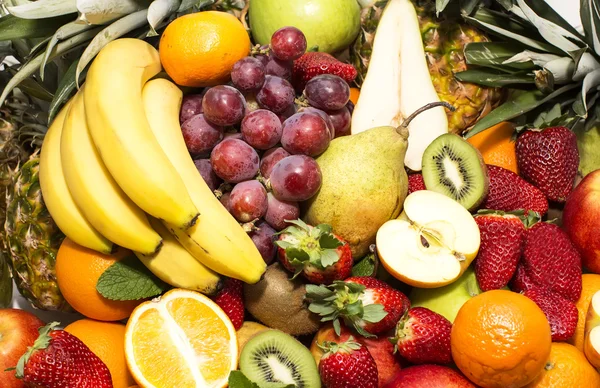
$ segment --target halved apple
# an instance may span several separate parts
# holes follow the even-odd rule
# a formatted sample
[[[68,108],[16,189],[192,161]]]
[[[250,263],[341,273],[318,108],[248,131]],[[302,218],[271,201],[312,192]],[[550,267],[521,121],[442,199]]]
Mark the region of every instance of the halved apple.
[[[381,262],[387,271],[398,279],[410,285],[423,288],[434,288],[444,286],[457,280],[476,257],[480,244],[480,234],[479,229],[472,215],[461,204],[446,196],[433,191],[424,190],[411,193],[404,202],[404,211],[398,219],[388,221],[378,230],[376,240],[377,251]]]
[[[588,360],[594,367],[599,368],[600,366],[600,291],[597,291],[593,296],[587,314],[585,326],[584,353]]]

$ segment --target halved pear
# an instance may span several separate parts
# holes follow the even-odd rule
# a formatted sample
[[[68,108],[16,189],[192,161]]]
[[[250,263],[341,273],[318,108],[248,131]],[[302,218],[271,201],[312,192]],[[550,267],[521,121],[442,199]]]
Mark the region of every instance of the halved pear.
[[[600,366],[600,291],[597,291],[593,296],[587,314],[585,326],[584,352],[588,360],[594,367],[599,368]]]
[[[436,288],[452,283],[460,277],[477,255],[480,244],[480,234],[479,229],[473,217],[464,207],[454,200],[437,192],[423,190],[414,192],[406,198],[402,215],[397,219],[388,221],[377,231],[376,244],[380,261],[387,271],[398,279],[412,286],[424,288]]]

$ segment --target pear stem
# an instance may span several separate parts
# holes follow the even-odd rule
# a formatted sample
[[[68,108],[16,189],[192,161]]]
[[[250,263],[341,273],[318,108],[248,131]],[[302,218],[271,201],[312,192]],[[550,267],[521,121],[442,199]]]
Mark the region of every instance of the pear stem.
[[[441,106],[453,112],[457,109],[454,106],[446,102],[441,101],[429,103],[422,107],[418,109],[406,118],[403,122],[398,129],[398,132],[402,128],[408,128],[408,126],[413,119],[420,114],[430,109],[435,108]]]

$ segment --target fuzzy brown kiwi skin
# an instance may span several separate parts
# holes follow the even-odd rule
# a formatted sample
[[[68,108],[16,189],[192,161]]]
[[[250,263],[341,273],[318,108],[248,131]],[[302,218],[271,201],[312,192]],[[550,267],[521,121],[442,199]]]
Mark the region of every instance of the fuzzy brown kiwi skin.
[[[278,262],[268,267],[262,278],[257,284],[244,284],[244,299],[247,310],[259,321],[270,328],[279,330],[294,336],[313,334],[320,328],[320,320],[318,316],[310,312],[304,301],[306,291],[305,286],[298,278],[291,280],[288,273]]]

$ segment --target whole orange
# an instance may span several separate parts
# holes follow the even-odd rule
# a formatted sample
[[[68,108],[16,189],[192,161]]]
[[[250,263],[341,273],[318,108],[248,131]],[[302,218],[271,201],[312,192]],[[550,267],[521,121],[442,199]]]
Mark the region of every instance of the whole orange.
[[[451,346],[454,362],[467,377],[477,385],[488,388],[518,388],[530,383],[543,369],[550,353],[551,345],[551,333],[549,324],[542,310],[532,301],[524,295],[504,290],[493,290],[481,294],[470,299],[461,307],[454,321],[451,336]]]
[[[350,101],[355,105],[357,104],[360,94],[360,89],[353,87],[351,87],[350,90]]]
[[[83,319],[74,322],[64,328],[65,330],[80,339],[95,354],[104,362],[110,371],[114,388],[126,388],[136,383],[128,370],[126,362],[124,347],[126,325],[114,322],[104,322],[87,319]]]
[[[58,285],[61,292],[66,300],[75,310],[89,318],[104,321],[115,321],[127,318],[133,310],[142,301],[116,301],[105,298],[96,290],[96,285],[103,272],[114,263],[131,254],[128,250],[121,250],[113,255],[106,255],[81,246],[66,237],[58,250],[55,267]]]
[[[598,291],[600,291],[600,274],[582,274],[582,290],[581,295],[576,304],[578,311],[578,320],[576,330],[573,336],[567,342],[575,346],[579,350],[583,352],[584,348],[585,324],[591,300],[594,294]]]
[[[512,138],[514,131],[514,124],[507,122],[502,122],[494,126],[467,139],[467,141],[479,150],[483,158],[485,163],[502,167],[512,171],[518,174],[517,160],[516,155],[516,143]]]
[[[177,84],[182,86],[197,87],[212,86],[224,83],[229,79],[232,68],[235,63],[249,54],[251,45],[249,35],[239,20],[234,16],[228,13],[215,11],[206,11],[181,16],[169,24],[163,33],[160,41],[159,52],[162,65],[167,73]]]
[[[536,379],[525,387],[530,388],[549,388],[572,387],[600,388],[600,376],[593,366],[589,363],[584,354],[572,345],[565,343],[552,343],[551,352],[544,369],[536,378]]]

